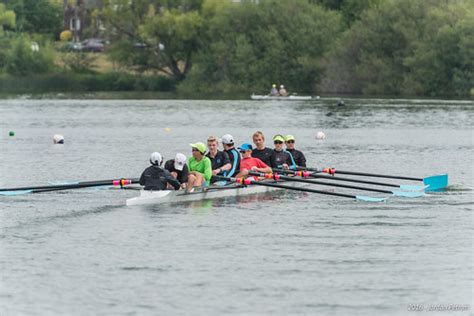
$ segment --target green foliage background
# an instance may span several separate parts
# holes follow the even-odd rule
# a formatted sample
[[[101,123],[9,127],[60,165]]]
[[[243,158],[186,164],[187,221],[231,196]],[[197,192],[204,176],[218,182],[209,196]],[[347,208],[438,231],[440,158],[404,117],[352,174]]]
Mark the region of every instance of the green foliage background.
[[[60,6],[48,0],[5,0],[6,5],[0,5],[0,72],[16,76],[69,73],[74,77],[88,78],[95,75],[107,83],[95,85],[109,89],[170,89],[170,84],[181,93],[194,94],[247,93],[267,93],[271,84],[285,84],[291,92],[314,94],[331,93],[343,93],[377,95],[464,96],[474,92],[474,0],[243,0],[239,3],[222,0],[104,0],[102,10],[93,12],[103,23],[102,37],[109,39],[111,44],[107,49],[107,55],[119,68],[123,75],[115,73],[110,76],[120,77],[113,85],[107,76],[98,75],[85,56],[71,55],[65,61],[66,67],[57,67],[54,62],[58,59],[50,43],[61,31],[62,15]],[[166,84],[150,85],[149,80],[160,77],[167,78]],[[31,41],[40,42],[40,52],[33,52],[29,49]],[[81,81],[79,86],[90,88]],[[147,79],[140,83],[141,76]]]

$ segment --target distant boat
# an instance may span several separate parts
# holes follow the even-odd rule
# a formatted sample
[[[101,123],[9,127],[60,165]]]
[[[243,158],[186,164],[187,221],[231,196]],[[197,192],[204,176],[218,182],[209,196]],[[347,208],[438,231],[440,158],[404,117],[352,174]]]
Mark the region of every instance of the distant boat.
[[[290,95],[286,97],[282,96],[259,95],[258,95],[253,94],[250,96],[252,100],[274,100],[291,101],[295,101],[310,100],[313,98],[310,96],[304,96]]]

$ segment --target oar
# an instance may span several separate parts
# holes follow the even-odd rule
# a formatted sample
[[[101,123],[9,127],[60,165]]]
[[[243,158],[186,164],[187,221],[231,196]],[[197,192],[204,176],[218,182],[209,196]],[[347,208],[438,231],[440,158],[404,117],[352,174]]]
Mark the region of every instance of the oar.
[[[234,181],[242,185],[257,185],[278,188],[291,190],[305,192],[315,193],[334,196],[349,198],[367,202],[382,202],[387,198],[379,198],[366,196],[345,194],[341,193],[323,191],[319,190],[289,186],[274,183],[262,182],[258,182],[252,177],[244,179],[242,178],[232,178],[228,177],[216,176],[224,180],[230,181]]]
[[[389,183],[371,181],[348,178],[343,178],[335,176],[324,175],[311,173],[308,171],[295,171],[280,169],[273,169],[274,172],[283,173],[287,174],[300,176],[306,178],[310,177],[312,178],[316,178],[336,181],[340,181],[358,183],[368,184],[382,186],[398,188],[402,190],[411,191],[422,191],[426,188],[425,186],[411,185],[401,185]]]
[[[346,188],[361,190],[375,192],[393,194],[391,195],[402,197],[407,197],[411,198],[425,196],[424,192],[402,191],[392,191],[372,188],[357,186],[341,184],[330,183],[321,181],[307,179],[303,179],[295,177],[291,177],[278,174],[266,173],[252,172],[248,173],[255,176],[264,177],[268,179],[273,179],[277,181],[281,179],[284,180],[304,183],[313,184]]]
[[[132,179],[125,179],[121,179],[101,180],[81,182],[78,182],[75,184],[52,185],[44,186],[17,187],[11,188],[4,188],[0,189],[0,195],[16,195],[32,193],[38,193],[54,191],[72,189],[76,189],[89,187],[102,186],[122,186],[129,185],[133,183],[138,183],[139,179],[136,178]]]
[[[334,168],[321,168],[323,169],[313,168],[297,167],[297,170],[306,170],[310,171],[326,173],[331,175],[335,175],[336,173],[350,175],[370,177],[374,177],[396,179],[402,180],[421,181],[427,186],[426,191],[435,191],[447,188],[448,182],[448,174],[444,174],[431,176],[423,178],[409,177],[403,176],[389,175],[369,173],[358,172],[337,170]]]

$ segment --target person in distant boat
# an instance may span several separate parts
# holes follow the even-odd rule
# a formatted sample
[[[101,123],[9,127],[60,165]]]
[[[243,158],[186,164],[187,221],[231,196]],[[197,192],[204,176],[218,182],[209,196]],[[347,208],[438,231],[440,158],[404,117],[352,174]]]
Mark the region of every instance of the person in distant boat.
[[[153,190],[151,191],[160,190],[164,190],[167,188],[167,184],[169,184],[176,190],[180,189],[180,184],[177,179],[172,176],[169,171],[161,167],[163,160],[161,154],[157,152],[153,152],[150,157],[150,162],[152,165],[145,169],[142,174],[139,181],[140,185],[144,186],[144,190]]]
[[[291,169],[296,170],[296,165],[291,154],[283,149],[283,143],[285,142],[285,138],[282,135],[278,134],[273,137],[274,145],[274,150],[272,155],[270,159],[272,168],[283,169]]]
[[[283,97],[287,97],[288,95],[288,93],[283,84],[281,85],[280,86],[279,95]]]
[[[279,92],[276,85],[277,84],[273,84],[270,92],[270,96],[279,96]]]
[[[181,188],[185,188],[188,181],[188,175],[189,173],[188,168],[186,164],[187,159],[185,155],[181,153],[177,153],[174,159],[171,159],[165,162],[164,168],[169,171],[172,176],[179,181]]]
[[[243,143],[239,148],[241,155],[242,153],[242,158],[240,164],[240,171],[236,177],[239,178],[248,176],[249,171],[261,172],[266,173],[271,173],[272,169],[258,158],[252,157],[252,153],[253,149],[252,145],[247,143]]]
[[[189,171],[187,187],[187,192],[193,192],[195,186],[200,187],[209,185],[212,174],[212,167],[211,160],[205,156],[206,152],[206,144],[199,142],[198,143],[190,144],[192,148],[192,157],[189,158],[187,163],[189,168]]]
[[[217,182],[217,178],[213,176],[219,175],[223,175],[224,172],[232,168],[228,154],[226,152],[218,150],[218,139],[214,136],[210,136],[207,140],[207,144],[208,152],[206,155],[211,161],[212,168],[212,172],[211,183]]]
[[[256,131],[252,137],[254,145],[255,143],[256,148],[253,149],[252,153],[252,157],[257,158],[258,158],[267,165],[270,166],[271,162],[270,158],[273,154],[273,150],[272,149],[265,146],[265,139],[264,134],[260,131]]]
[[[290,153],[292,156],[297,167],[306,167],[306,159],[303,153],[295,148],[295,137],[292,135],[286,135],[285,138],[286,151]]]
[[[241,158],[240,154],[234,146],[234,140],[232,136],[233,135],[227,134],[223,136],[222,135],[221,141],[223,145],[224,149],[224,151],[228,154],[230,161],[231,165],[231,169],[225,172],[224,175],[227,177],[233,177],[240,172],[240,162]]]

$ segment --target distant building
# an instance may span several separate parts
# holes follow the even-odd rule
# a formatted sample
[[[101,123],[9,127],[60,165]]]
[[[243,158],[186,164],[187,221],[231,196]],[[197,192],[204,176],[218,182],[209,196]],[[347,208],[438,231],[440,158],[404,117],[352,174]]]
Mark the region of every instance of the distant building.
[[[102,0],[63,0],[64,16],[64,30],[70,30],[73,35],[73,41],[80,41],[83,34],[84,29],[92,23],[99,23],[96,21],[91,21],[90,12],[94,11],[93,10],[102,8]]]

